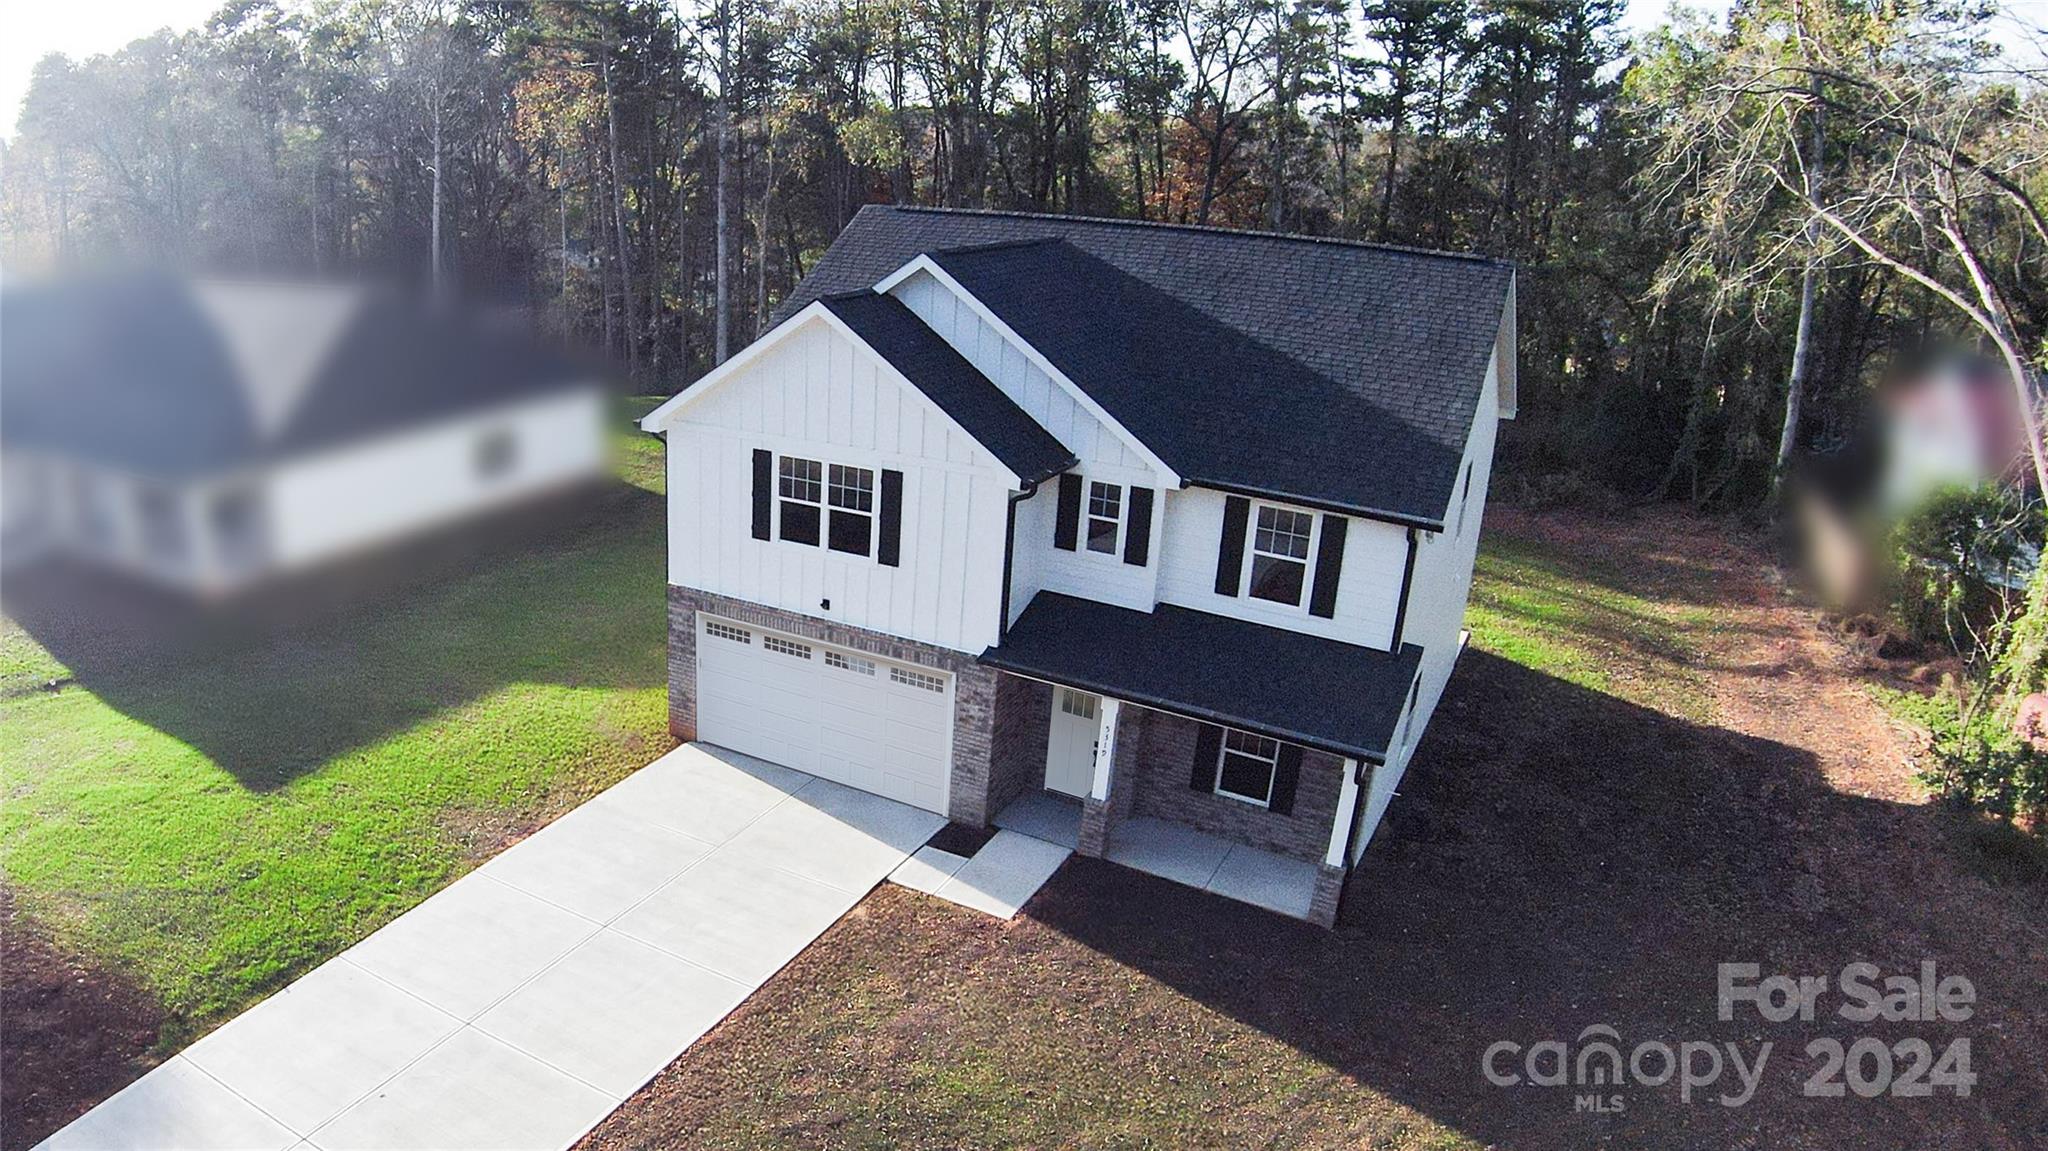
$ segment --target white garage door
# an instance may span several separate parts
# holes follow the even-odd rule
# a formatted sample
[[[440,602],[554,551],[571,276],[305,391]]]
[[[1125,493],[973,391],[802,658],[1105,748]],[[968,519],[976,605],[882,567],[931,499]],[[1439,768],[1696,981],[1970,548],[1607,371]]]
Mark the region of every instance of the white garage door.
[[[698,735],[702,740],[942,814],[947,811],[952,717],[952,679],[950,675],[698,614]]]

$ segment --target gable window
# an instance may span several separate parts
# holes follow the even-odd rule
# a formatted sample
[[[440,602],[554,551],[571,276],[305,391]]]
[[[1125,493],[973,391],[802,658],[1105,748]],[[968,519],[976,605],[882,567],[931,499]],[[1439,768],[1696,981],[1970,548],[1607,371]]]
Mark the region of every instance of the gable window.
[[[1122,501],[1122,490],[1120,485],[1091,481],[1089,492],[1087,530],[1087,546],[1090,551],[1114,555],[1118,548]]]
[[[1261,806],[1270,805],[1280,744],[1275,740],[1236,730],[1229,730],[1224,733],[1214,793]]]
[[[1298,606],[1302,601],[1314,522],[1314,514],[1263,505],[1258,508],[1253,541],[1249,595],[1290,606]]]
[[[829,469],[828,495],[830,504],[829,545],[833,550],[865,556],[870,553],[874,515],[874,472],[868,469],[832,463]]]
[[[784,456],[779,461],[780,539],[812,545],[819,543],[824,468],[820,461]]]

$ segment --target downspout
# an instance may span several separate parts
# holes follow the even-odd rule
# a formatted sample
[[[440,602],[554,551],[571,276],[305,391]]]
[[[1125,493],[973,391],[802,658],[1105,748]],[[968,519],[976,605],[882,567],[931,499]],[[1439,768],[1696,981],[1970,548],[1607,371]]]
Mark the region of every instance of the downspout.
[[[1011,494],[1008,498],[1006,513],[1005,543],[997,647],[1006,638],[1010,623],[1010,609],[1012,586],[1012,569],[1014,558],[1015,512],[1017,504],[1033,497],[1038,489],[1039,481],[1025,481],[1020,490]]]
[[[1407,616],[1418,549],[1418,529],[1410,526],[1407,530],[1407,550],[1398,604],[1389,651],[1398,652],[1402,646],[1405,622]]]
[[[1358,762],[1354,781],[1358,789],[1358,796],[1347,825],[1342,856],[1344,869],[1347,873],[1354,867],[1353,848],[1364,811],[1369,801],[1370,787],[1376,765],[1372,760],[1361,756]]]

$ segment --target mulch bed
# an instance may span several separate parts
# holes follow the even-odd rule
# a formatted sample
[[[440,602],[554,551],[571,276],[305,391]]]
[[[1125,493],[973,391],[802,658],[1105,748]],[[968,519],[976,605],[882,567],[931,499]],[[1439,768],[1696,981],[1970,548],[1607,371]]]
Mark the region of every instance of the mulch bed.
[[[0,887],[0,1145],[9,1151],[30,1147],[147,1071],[156,1061],[151,1052],[164,1016],[154,997],[115,974],[87,966],[56,948],[42,931],[18,917],[11,893]]]

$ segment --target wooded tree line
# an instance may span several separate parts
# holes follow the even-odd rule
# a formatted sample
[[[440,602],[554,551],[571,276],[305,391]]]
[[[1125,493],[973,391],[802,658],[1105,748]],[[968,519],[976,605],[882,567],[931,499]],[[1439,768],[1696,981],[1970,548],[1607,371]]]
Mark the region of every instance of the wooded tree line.
[[[1301,232],[1487,253],[1519,263],[1522,417],[1508,439],[1509,474],[1743,507],[1768,498],[1792,393],[1795,443],[1823,447],[1847,434],[1876,372],[1942,334],[1986,343],[1998,329],[2022,358],[2038,355],[2047,314],[2039,78],[2007,73],[1983,46],[1980,4],[1877,0],[1750,0],[1719,27],[1682,23],[1630,46],[1618,32],[1623,0],[1045,0],[1027,5],[978,0],[342,0],[310,5],[231,0],[201,30],[146,38],[111,56],[41,63],[5,158],[4,255],[14,269],[148,258],[228,273],[385,273],[531,307],[624,363],[642,389],[671,391],[746,342],[862,204],[884,202],[1077,213]]]

